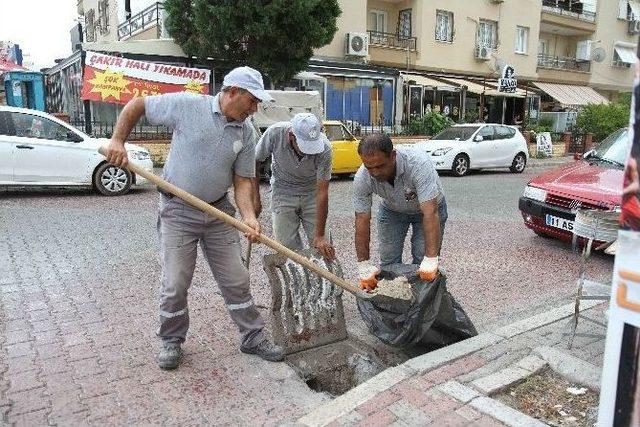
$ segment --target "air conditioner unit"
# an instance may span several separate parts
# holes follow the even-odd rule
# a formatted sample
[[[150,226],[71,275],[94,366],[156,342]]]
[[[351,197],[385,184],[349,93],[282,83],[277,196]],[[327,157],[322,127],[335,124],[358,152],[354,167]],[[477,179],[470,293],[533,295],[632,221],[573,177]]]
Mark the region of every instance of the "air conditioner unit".
[[[368,33],[347,33],[346,40],[346,44],[345,55],[351,56],[366,57],[369,52],[369,38]]]
[[[492,50],[491,48],[486,46],[485,46],[480,45],[476,46],[475,54],[475,58],[481,60],[490,60],[491,56]]]
[[[636,34],[640,33],[640,21],[634,20],[628,22],[628,33],[631,34]]]

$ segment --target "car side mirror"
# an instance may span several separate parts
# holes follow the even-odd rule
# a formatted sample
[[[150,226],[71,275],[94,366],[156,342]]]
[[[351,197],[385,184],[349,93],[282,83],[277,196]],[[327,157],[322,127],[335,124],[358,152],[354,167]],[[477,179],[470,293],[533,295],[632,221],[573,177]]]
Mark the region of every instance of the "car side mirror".
[[[76,143],[84,141],[83,140],[83,138],[74,132],[69,130],[68,132],[67,130],[66,140],[72,142]]]
[[[477,135],[474,137],[474,141],[476,142],[480,142],[484,140],[483,136],[481,135]]]

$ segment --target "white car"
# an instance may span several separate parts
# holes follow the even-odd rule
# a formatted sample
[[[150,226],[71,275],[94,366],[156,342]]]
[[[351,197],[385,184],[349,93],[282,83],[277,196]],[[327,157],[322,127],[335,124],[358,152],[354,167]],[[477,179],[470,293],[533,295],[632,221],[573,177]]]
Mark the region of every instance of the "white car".
[[[102,138],[92,138],[69,124],[41,111],[19,108],[0,106],[0,187],[15,186],[19,187],[38,186],[65,186],[91,186],[104,195],[112,196],[126,194],[132,185],[141,185],[147,182],[144,178],[136,176],[129,171],[107,163],[105,157],[98,153],[98,148],[109,140]],[[148,171],[154,170],[148,149],[128,143],[125,146],[128,153],[129,161]]]
[[[416,142],[415,147],[426,151],[430,156],[436,170],[452,171],[456,176],[465,176],[471,169],[494,168],[507,167],[514,173],[520,173],[524,171],[528,158],[528,149],[525,139],[515,126],[495,124],[475,124],[464,124],[452,126],[435,135],[431,140]]]

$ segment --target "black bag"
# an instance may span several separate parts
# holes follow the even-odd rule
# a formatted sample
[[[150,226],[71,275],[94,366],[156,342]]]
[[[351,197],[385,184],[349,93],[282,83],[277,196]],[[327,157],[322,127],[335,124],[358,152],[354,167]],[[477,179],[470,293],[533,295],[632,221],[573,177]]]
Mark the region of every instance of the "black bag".
[[[388,267],[378,275],[379,279],[392,280],[400,276],[405,276],[411,285],[413,294],[413,301],[397,300],[381,303],[358,299],[357,303],[359,311],[370,332],[386,344],[402,349],[406,349],[418,346],[423,347],[428,351],[443,347],[477,335],[475,327],[463,309],[446,289],[446,277],[442,273],[432,282],[421,280],[417,274],[418,265],[396,264]]]

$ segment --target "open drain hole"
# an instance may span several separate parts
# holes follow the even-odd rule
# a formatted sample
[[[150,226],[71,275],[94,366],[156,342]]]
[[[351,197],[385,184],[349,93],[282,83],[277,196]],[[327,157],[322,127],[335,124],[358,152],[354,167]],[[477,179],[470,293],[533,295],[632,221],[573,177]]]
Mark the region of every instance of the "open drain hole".
[[[317,392],[326,393],[335,397],[341,395],[376,375],[388,367],[368,349],[349,340],[339,342],[318,347],[288,356],[287,361],[296,371],[305,382],[309,388]]]

